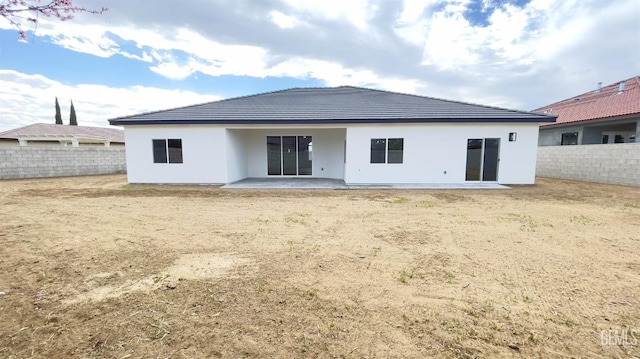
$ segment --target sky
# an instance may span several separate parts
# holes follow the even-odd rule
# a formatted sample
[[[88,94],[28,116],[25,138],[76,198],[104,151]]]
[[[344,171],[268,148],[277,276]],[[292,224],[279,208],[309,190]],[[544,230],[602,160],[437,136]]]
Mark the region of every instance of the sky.
[[[640,0],[180,0],[75,0],[73,4],[91,9],[110,8],[104,15],[78,14],[69,22],[40,17],[38,25],[26,24],[28,39],[24,42],[8,21],[0,17],[0,131],[35,123],[54,123],[55,98],[59,98],[64,122],[68,124],[70,100],[74,103],[79,125],[107,127],[111,118],[296,87],[358,86],[522,110],[532,110],[597,88],[598,81],[606,85],[640,75]]]

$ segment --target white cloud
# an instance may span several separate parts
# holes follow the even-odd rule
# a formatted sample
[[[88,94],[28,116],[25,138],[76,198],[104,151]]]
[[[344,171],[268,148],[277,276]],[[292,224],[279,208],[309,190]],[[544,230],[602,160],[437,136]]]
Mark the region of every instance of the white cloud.
[[[432,6],[440,2],[440,0],[403,0],[403,8],[402,12],[397,20],[399,24],[400,23],[412,23],[421,20],[426,9],[430,6]]]
[[[74,37],[65,36],[47,31],[38,31],[41,37],[43,34],[52,35],[53,42],[66,48],[74,51],[91,54],[95,56],[106,58],[113,56],[115,54],[120,53],[118,44],[104,36],[97,27],[88,27],[83,29],[83,35]],[[87,33],[87,31],[91,31],[93,33]]]
[[[270,11],[269,16],[274,23],[281,28],[285,29],[289,29],[293,28],[302,24],[300,20],[292,16],[287,15],[279,11]]]
[[[197,94],[189,91],[171,90],[140,86],[135,86],[124,88],[112,88],[101,85],[91,84],[67,85],[47,78],[39,74],[32,75],[10,70],[0,70],[0,106],[3,110],[2,117],[0,121],[0,132],[5,130],[39,122],[48,123],[54,123],[54,99],[58,96],[63,115],[63,120],[66,124],[68,120],[69,102],[73,100],[80,125],[104,127],[108,126],[108,119],[120,116],[217,100],[217,96]]]
[[[194,68],[190,64],[184,65],[180,65],[174,62],[168,62],[162,63],[150,67],[150,70],[161,75],[170,79],[176,80],[180,80],[186,78],[195,72]]]
[[[404,79],[394,76],[380,76],[368,69],[354,69],[346,67],[336,62],[303,57],[294,57],[269,65],[269,51],[262,47],[242,45],[227,45],[208,39],[191,29],[179,28],[172,31],[170,36],[161,36],[158,32],[145,29],[134,29],[126,27],[109,27],[108,32],[126,40],[136,41],[137,47],[154,49],[148,54],[144,52],[144,60],[148,62],[153,61],[150,70],[165,77],[175,80],[183,79],[197,72],[212,76],[232,75],[264,78],[269,76],[276,77],[311,78],[323,80],[328,86],[347,85],[379,87],[406,92],[411,92],[419,88],[415,79]],[[95,51],[93,44],[102,43],[107,31],[106,27],[101,34],[94,25],[72,24],[66,35],[56,33],[52,24],[47,24],[42,31],[48,35],[55,35],[55,42],[64,46],[69,43],[75,43],[73,50],[85,52]],[[187,59],[181,59],[173,54],[178,53],[189,54]],[[80,48],[81,44],[90,44],[85,48]],[[87,26],[92,29],[88,31],[82,30]],[[114,54],[123,52],[119,50],[111,52]],[[99,56],[100,51],[94,55]]]
[[[309,59],[295,59],[282,63],[268,70],[269,76],[281,76],[285,73],[291,76],[299,78],[310,77],[323,79],[327,86],[340,86],[345,85],[364,86],[384,89],[408,93],[415,93],[420,86],[418,81],[410,79],[406,79],[390,77],[382,77],[370,70],[356,70],[345,67],[337,63],[333,62]]]
[[[324,0],[320,1],[316,0],[282,0],[298,12],[310,16],[320,16],[332,20],[342,20],[347,21],[360,30],[366,30],[369,26],[369,21],[377,8],[375,1],[361,0]]]

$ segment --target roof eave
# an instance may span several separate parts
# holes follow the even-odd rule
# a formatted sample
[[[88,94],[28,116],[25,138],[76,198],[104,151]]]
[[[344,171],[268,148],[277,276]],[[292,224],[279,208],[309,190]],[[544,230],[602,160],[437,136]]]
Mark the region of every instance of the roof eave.
[[[246,124],[281,125],[320,124],[386,124],[409,123],[479,123],[483,122],[492,123],[539,123],[556,122],[556,117],[542,116],[538,118],[534,117],[530,118],[423,118],[401,119],[317,119],[274,120],[254,119],[226,120],[146,120],[124,119],[117,119],[109,120],[110,124],[118,126],[135,125],[190,125],[207,124],[230,125]]]

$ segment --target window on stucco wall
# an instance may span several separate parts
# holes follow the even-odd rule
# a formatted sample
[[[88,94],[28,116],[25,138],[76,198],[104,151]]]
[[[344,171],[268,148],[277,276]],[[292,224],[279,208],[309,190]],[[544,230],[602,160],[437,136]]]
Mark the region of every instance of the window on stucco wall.
[[[399,164],[403,163],[404,138],[376,138],[371,140],[371,152],[370,163],[375,164],[380,163]]]
[[[182,144],[182,139],[152,139],[154,163],[183,163]]]
[[[578,143],[578,132],[572,132],[570,133],[563,133],[562,136],[561,145],[577,145]]]

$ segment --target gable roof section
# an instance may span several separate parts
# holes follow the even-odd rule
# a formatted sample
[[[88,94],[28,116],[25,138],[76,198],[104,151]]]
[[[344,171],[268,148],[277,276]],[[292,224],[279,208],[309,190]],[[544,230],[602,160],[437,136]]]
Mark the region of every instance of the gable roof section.
[[[36,136],[73,137],[99,139],[108,140],[114,143],[125,143],[123,130],[112,128],[107,128],[83,126],[75,126],[37,123],[0,133],[0,139],[17,139],[21,137]]]
[[[549,122],[556,120],[553,116],[445,100],[427,97],[347,86],[330,88],[297,88],[223,100],[198,105],[116,118],[108,121],[113,125],[180,124],[344,124],[447,122]]]
[[[626,80],[609,85],[598,90],[587,92],[577,96],[536,109],[533,112],[558,116],[556,124],[545,124],[542,126],[565,124],[593,120],[616,119],[623,116],[627,116],[640,115],[640,75]],[[624,91],[619,91],[620,87],[620,83],[624,83]]]

